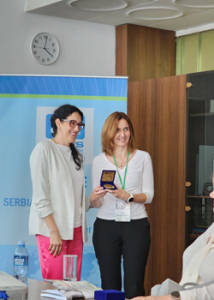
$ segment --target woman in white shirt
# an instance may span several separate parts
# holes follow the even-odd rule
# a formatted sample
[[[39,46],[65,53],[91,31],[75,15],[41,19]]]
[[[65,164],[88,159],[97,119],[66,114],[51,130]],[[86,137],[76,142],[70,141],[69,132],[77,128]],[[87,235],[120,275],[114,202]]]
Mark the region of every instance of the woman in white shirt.
[[[156,296],[138,297],[131,299],[134,300],[179,300],[214,300],[214,283],[211,283],[211,284],[201,287],[196,287],[190,290],[182,291],[180,293],[178,292],[174,292],[170,295],[160,296]]]
[[[151,290],[151,296],[143,297],[138,297],[134,300],[170,300],[174,299],[187,300],[214,300],[214,232],[214,223],[212,223],[208,229],[201,235],[184,251],[183,258],[183,265],[182,276],[181,280],[179,284],[167,278],[162,284],[154,286]],[[214,193],[209,196],[214,196]]]
[[[85,196],[83,167],[82,164],[82,156],[75,147],[74,143],[79,132],[84,128],[83,119],[83,114],[77,107],[67,104],[57,108],[51,118],[51,124],[53,132],[53,138],[37,144],[32,153],[30,159],[30,163],[33,191],[32,202],[29,221],[29,230],[31,235],[36,235],[41,269],[42,275],[44,279],[63,279],[63,254],[74,254],[78,255],[77,271],[77,279],[80,280],[82,259],[83,243],[87,241],[86,221],[85,212],[89,207],[90,203]]]
[[[94,224],[93,243],[101,274],[102,286],[103,289],[110,289],[121,290],[122,285],[121,278],[121,261],[123,258],[124,280],[124,288],[127,298],[131,298],[140,295],[144,295],[144,275],[150,244],[150,226],[147,217],[147,213],[144,205],[152,202],[154,192],[153,181],[153,173],[151,157],[147,152],[133,149],[134,133],[131,121],[126,114],[119,112],[113,112],[106,120],[102,130],[102,149],[103,153],[94,158],[92,166],[92,184],[94,191],[91,196],[91,205],[98,208],[97,218]],[[112,170],[116,172],[115,181],[116,189],[104,189],[100,184],[100,180],[103,170]],[[99,198],[104,195],[100,200]]]

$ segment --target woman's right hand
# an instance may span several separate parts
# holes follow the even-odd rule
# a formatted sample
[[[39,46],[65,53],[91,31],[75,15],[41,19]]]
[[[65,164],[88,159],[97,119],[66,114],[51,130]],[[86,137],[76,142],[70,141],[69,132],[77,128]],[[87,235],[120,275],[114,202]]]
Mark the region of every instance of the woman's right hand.
[[[62,248],[62,240],[60,235],[58,229],[56,230],[50,231],[50,245],[48,249],[50,251],[50,255],[53,255],[55,257],[58,255],[60,255]]]
[[[101,201],[99,200],[105,196],[107,192],[102,188],[104,187],[98,186],[92,191],[92,192],[90,196],[90,202],[92,207],[96,207],[97,208],[101,206]]]
[[[52,214],[50,214],[44,218],[44,220],[46,224],[49,229],[50,233],[50,244],[48,250],[51,252],[49,253],[55,257],[58,255],[60,255],[62,248],[62,240],[57,226],[55,222],[54,218]]]

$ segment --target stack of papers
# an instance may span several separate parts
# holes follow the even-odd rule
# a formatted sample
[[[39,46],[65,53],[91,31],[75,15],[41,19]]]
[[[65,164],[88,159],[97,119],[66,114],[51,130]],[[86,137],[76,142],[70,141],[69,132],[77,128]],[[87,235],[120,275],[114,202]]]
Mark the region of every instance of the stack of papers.
[[[75,297],[75,298],[78,296],[71,294],[73,295],[68,295],[68,291],[52,290],[43,290],[41,293],[41,298],[44,299],[55,299],[64,300],[71,299]]]
[[[83,297],[82,293],[78,294],[75,294],[77,293],[72,291],[58,290],[43,290],[41,293],[41,298],[44,299],[53,299],[66,300],[80,297],[81,298]]]
[[[52,284],[59,289],[57,290],[43,290],[41,294],[42,299],[51,299],[68,300],[79,297],[82,298],[94,298],[94,292],[97,290],[101,290],[101,289],[90,283],[86,281],[78,281],[74,282],[58,280],[45,280],[48,282]]]

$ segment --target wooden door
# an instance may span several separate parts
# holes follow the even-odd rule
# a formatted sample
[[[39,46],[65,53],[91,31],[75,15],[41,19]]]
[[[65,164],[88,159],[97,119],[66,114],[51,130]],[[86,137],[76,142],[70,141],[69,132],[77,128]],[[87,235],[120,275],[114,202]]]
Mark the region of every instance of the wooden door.
[[[185,246],[185,171],[186,149],[186,75],[181,76],[177,76],[133,82],[129,82],[128,91],[128,115],[132,119],[136,135],[136,148],[149,152],[152,158],[154,171],[155,193],[153,203],[147,206],[151,228],[151,247],[147,266],[145,283],[146,293],[150,295],[150,288],[156,284],[161,283],[167,278],[180,282],[182,267],[182,256]]]

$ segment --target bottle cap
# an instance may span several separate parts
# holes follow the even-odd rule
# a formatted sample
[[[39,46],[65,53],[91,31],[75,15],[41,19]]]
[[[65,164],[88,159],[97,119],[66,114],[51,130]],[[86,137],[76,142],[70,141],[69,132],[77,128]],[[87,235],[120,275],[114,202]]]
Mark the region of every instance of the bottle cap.
[[[25,246],[25,241],[18,241],[18,245],[21,246]]]
[[[0,299],[6,299],[10,297],[6,294],[6,292],[5,291],[0,291]]]

